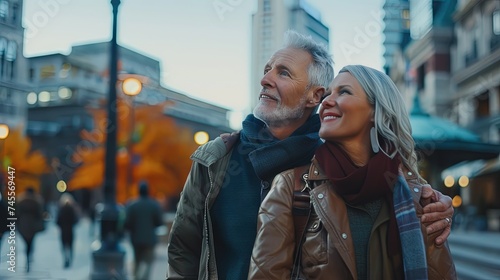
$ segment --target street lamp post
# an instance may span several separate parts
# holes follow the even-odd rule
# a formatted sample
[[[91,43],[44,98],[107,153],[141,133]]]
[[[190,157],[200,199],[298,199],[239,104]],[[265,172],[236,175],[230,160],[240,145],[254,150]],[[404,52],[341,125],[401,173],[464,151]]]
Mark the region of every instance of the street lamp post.
[[[117,145],[116,141],[117,135],[117,96],[116,92],[117,78],[118,51],[117,38],[117,24],[118,8],[120,4],[120,0],[111,0],[111,4],[113,9],[112,28],[112,38],[110,44],[109,86],[109,93],[107,105],[107,132],[105,162],[104,199],[104,207],[100,215],[100,248],[93,253],[93,271],[91,277],[92,280],[109,279],[125,279],[124,261],[125,251],[119,245],[119,226],[121,209],[116,202],[116,151]]]
[[[127,197],[130,197],[130,187],[133,181],[133,159],[134,155],[133,151],[133,139],[135,128],[135,114],[134,97],[140,93],[142,89],[142,82],[138,78],[132,77],[127,77],[122,82],[122,92],[129,97],[130,107],[130,121],[128,138],[127,143],[127,152],[129,156],[128,168],[127,173]]]

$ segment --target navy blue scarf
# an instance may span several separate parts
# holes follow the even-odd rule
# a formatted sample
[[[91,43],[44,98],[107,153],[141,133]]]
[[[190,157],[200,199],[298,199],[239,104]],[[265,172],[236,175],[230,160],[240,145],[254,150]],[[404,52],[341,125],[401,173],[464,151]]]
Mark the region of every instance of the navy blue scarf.
[[[313,114],[307,121],[287,138],[282,140],[275,138],[270,132],[265,123],[249,114],[243,122],[243,130],[241,131],[240,138],[243,145],[252,150],[249,154],[249,158],[258,177],[262,180],[272,180],[274,176],[283,171],[296,167],[310,163],[315,151],[322,143],[318,135],[320,124],[319,118],[317,114]]]

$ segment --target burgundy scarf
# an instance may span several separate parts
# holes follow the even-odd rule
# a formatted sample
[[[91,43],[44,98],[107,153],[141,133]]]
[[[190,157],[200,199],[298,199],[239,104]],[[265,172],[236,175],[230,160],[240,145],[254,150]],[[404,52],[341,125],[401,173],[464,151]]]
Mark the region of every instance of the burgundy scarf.
[[[391,159],[382,152],[375,154],[365,166],[359,167],[354,164],[346,152],[336,144],[328,142],[324,142],[316,151],[315,156],[320,166],[331,182],[335,191],[349,204],[353,205],[366,203],[384,197],[390,206],[390,216],[388,238],[389,253],[393,255],[398,252],[401,252],[399,233],[395,216],[392,189],[398,175],[398,170],[400,162],[398,157]]]

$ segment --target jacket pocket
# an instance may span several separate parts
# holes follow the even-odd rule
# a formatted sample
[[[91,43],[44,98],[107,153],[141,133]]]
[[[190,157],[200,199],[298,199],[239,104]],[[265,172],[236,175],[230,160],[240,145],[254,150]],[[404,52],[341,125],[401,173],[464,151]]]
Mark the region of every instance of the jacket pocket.
[[[307,226],[307,230],[305,234],[305,238],[302,247],[302,265],[304,268],[311,267],[319,265],[326,264],[328,260],[327,247],[328,249],[327,239],[328,237],[327,232],[324,228],[319,218],[315,213],[311,213],[310,221]]]

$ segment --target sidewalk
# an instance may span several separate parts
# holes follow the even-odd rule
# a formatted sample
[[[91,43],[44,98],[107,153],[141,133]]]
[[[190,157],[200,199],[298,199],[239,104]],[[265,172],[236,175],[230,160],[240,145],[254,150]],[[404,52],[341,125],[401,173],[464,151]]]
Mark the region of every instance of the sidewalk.
[[[0,279],[4,280],[17,279],[29,280],[33,279],[78,280],[89,280],[92,269],[92,253],[95,246],[96,235],[92,229],[90,220],[83,217],[75,228],[74,253],[74,258],[72,266],[67,269],[63,269],[63,260],[59,238],[59,230],[53,222],[48,222],[45,230],[37,235],[34,240],[33,259],[31,263],[31,268],[29,273],[25,273],[26,267],[25,246],[24,242],[17,231],[15,238],[15,272],[9,271],[8,256],[10,246],[14,245],[7,243],[8,232],[3,236],[2,241],[1,248]],[[167,251],[165,243],[159,243],[156,248],[156,257],[151,272],[150,279],[165,279],[166,271],[166,267]],[[122,245],[126,252],[125,259],[125,265],[127,273],[127,279],[132,280],[133,253],[128,239],[124,239]]]

